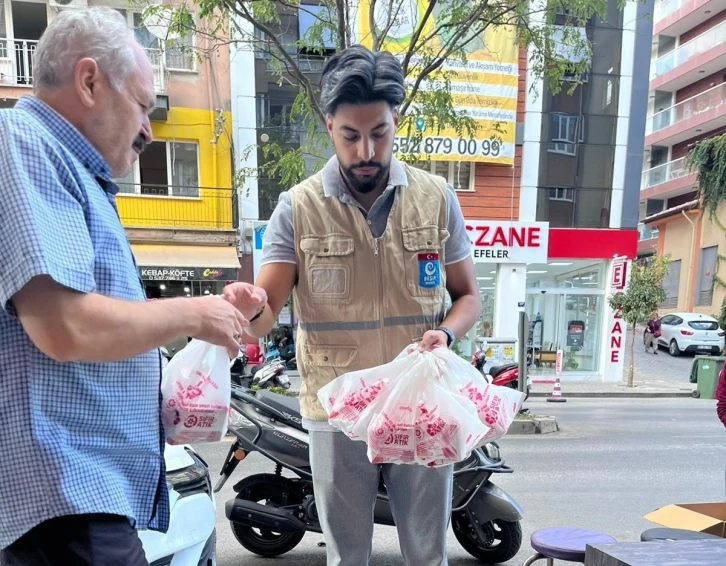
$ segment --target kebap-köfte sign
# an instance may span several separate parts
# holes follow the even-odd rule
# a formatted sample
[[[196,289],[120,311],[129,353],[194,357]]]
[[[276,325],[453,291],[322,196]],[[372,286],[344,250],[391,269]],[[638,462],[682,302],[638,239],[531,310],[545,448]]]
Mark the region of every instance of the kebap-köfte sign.
[[[238,270],[234,268],[192,267],[182,267],[152,266],[150,267],[139,267],[140,276],[142,280],[155,281],[198,281],[202,280],[213,281],[219,281],[236,280],[238,276]]]
[[[472,247],[472,256],[474,263],[516,263],[520,264],[535,263],[546,263],[547,259],[549,228],[549,224],[540,222],[530,222],[466,221],[466,228]]]

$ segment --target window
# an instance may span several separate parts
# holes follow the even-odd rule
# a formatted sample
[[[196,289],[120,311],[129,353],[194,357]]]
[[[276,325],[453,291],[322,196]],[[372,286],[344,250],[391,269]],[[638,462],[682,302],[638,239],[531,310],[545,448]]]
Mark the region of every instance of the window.
[[[576,155],[576,143],[582,139],[582,133],[578,132],[579,116],[559,113],[554,113],[552,116],[552,130],[551,135],[552,139],[552,143],[549,150],[550,152],[573,156]]]
[[[574,188],[554,188],[550,190],[550,200],[555,200],[573,202],[574,200]]]
[[[194,50],[194,37],[191,32],[181,37],[167,42],[165,52],[165,59],[166,67],[171,70],[196,71],[196,58]]]
[[[457,191],[474,191],[475,168],[475,164],[471,162],[456,162],[433,161],[429,162],[422,162],[414,165],[419,168],[431,172],[432,174],[444,177],[451,186]]]
[[[196,143],[184,142],[162,141],[152,143],[140,156],[133,169],[125,178],[115,180],[119,187],[121,193],[164,196],[191,197],[195,198],[199,196],[199,181],[198,148]]]
[[[191,32],[180,38],[170,39],[165,42],[153,34],[145,25],[141,13],[134,12],[130,23],[134,30],[134,37],[145,50],[151,61],[153,66],[158,66],[157,58],[163,50],[165,66],[169,69],[196,71],[196,57],[194,51],[194,38]],[[123,10],[118,10],[124,15]]]
[[[660,306],[662,308],[677,308],[680,283],[681,264],[681,260],[671,262],[668,267],[668,271],[664,278],[663,287],[666,294],[666,298]]]
[[[596,189],[549,187],[539,187],[538,196],[536,221],[549,222],[551,228],[568,228],[572,227],[585,228],[609,228],[610,212],[611,189]]]
[[[713,301],[713,283],[715,274],[718,246],[703,248],[701,251],[699,263],[698,284],[696,291],[695,302],[696,306],[711,306]]]

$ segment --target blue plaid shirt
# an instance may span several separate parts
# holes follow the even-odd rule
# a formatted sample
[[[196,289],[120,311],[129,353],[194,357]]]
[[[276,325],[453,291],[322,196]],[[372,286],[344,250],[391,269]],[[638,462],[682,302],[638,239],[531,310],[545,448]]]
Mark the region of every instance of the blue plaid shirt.
[[[107,513],[128,516],[138,529],[168,529],[169,507],[163,456],[164,437],[160,419],[160,355],[158,350],[116,363],[57,363],[40,352],[28,338],[12,308],[11,297],[35,276],[46,275],[62,285],[82,293],[94,292],[126,301],[145,301],[145,296],[123,227],[117,216],[114,193],[118,190],[110,181],[110,169],[101,156],[75,128],[39,99],[24,97],[12,109],[0,111],[0,384],[0,475],[4,484],[0,492],[0,547],[6,547],[42,521],[70,514]]]

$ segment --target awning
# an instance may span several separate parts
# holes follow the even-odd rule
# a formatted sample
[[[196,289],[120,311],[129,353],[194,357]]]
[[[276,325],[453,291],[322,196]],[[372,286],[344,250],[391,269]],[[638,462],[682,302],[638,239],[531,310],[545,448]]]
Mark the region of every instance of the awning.
[[[240,265],[235,246],[196,246],[131,244],[132,248],[142,279],[149,280],[180,280],[184,281],[195,280],[236,280]]]

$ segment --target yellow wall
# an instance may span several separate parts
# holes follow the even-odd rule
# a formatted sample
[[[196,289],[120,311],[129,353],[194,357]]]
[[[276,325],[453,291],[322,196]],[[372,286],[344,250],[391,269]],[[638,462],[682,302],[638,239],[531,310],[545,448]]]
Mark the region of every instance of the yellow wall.
[[[185,198],[161,196],[119,194],[117,200],[122,223],[128,227],[167,227],[201,229],[232,229],[232,207],[231,172],[232,168],[230,146],[231,116],[228,111],[223,114],[225,122],[216,144],[211,143],[215,132],[217,114],[208,110],[174,107],[169,110],[166,122],[151,122],[155,141],[181,141],[196,142],[198,146],[200,198]]]
[[[688,216],[696,224],[695,241],[693,239],[693,229],[690,223],[681,215],[670,219],[660,227],[664,235],[662,254],[669,257],[673,260],[681,260],[681,270],[678,303],[678,308],[665,310],[693,312],[711,315],[716,315],[720,310],[721,304],[726,294],[726,289],[717,283],[714,288],[712,305],[700,307],[695,306],[700,264],[700,250],[708,247],[719,246],[718,254],[726,256],[726,248],[722,245],[726,237],[724,230],[710,220],[706,212],[700,222],[698,216],[694,214]],[[718,217],[722,224],[726,225],[726,206],[722,206],[718,213]],[[721,262],[720,270],[715,274],[726,281],[726,262]]]
[[[663,254],[674,261],[681,260],[680,281],[679,286],[678,303],[677,307],[669,310],[674,311],[682,311],[687,309],[687,290],[689,277],[691,272],[690,268],[692,241],[692,228],[690,223],[684,217],[680,216],[668,220],[666,227],[664,239]],[[695,216],[690,219],[695,222]]]

